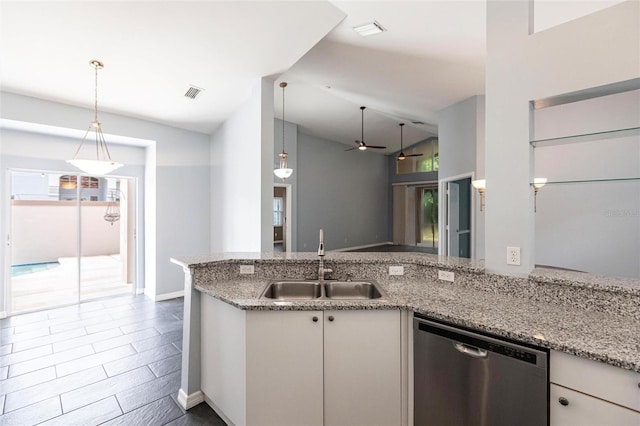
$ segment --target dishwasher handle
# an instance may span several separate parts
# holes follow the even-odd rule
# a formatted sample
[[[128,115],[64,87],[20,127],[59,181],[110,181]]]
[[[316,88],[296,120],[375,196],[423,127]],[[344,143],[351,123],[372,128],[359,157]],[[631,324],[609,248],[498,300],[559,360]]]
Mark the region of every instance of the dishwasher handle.
[[[455,349],[462,353],[470,356],[476,358],[486,358],[489,353],[485,350],[465,344],[457,342],[452,342]]]

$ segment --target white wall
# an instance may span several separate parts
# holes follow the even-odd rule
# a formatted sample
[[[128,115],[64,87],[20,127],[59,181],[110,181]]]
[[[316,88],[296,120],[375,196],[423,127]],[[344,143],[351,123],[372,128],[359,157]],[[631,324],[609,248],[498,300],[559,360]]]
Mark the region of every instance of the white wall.
[[[474,173],[474,178],[484,178],[484,142],[485,96],[475,96],[457,103],[439,112],[438,130],[440,159],[438,177],[441,182],[450,178],[470,173]],[[473,220],[472,224],[474,239],[474,258],[484,259],[484,213],[479,210],[479,197],[474,189],[471,196],[474,201],[472,215]],[[446,206],[440,205],[440,217],[443,222],[445,217]],[[439,228],[444,231],[444,226]],[[441,232],[443,239],[445,234]]]
[[[264,78],[257,81],[247,102],[219,127],[210,139],[211,149],[211,251],[244,252],[259,252],[273,249],[273,215],[272,217],[274,132],[273,123],[273,80]]]
[[[338,143],[299,133],[298,138],[298,214],[297,245],[298,251],[317,251],[319,229],[325,229],[325,248],[328,250],[386,242],[388,237],[388,162],[386,156],[370,152],[363,152],[356,150],[345,152],[346,146]]]
[[[535,226],[536,246],[536,263],[581,270],[608,276],[623,276],[640,278],[640,181],[553,185],[547,185],[539,191]],[[557,181],[630,177],[640,178],[640,135],[535,148],[535,175]],[[640,90],[535,110],[535,135],[536,139],[635,127],[640,127]]]
[[[152,298],[160,298],[164,295],[174,294],[183,290],[184,276],[182,270],[169,262],[170,257],[209,252],[209,141],[206,135],[175,128],[149,121],[102,112],[100,118],[106,133],[142,139],[155,142],[155,146],[146,148],[145,189],[141,190],[148,208],[145,217],[146,236],[152,237],[146,243],[146,250],[150,253],[146,258],[145,292]],[[93,116],[91,110],[9,93],[2,93],[1,104],[1,118],[71,129],[84,129]],[[25,157],[13,157],[9,163],[6,158],[3,167],[53,169],[47,151],[56,151],[60,157],[66,158],[72,155],[57,149],[49,149],[47,144],[37,145],[44,158],[28,162]],[[55,170],[71,170],[63,161],[57,161]],[[110,144],[113,158],[117,158],[115,145]],[[6,150],[6,144],[2,143],[3,157]],[[152,205],[154,200],[157,204],[155,210]],[[139,242],[145,236],[138,235]],[[126,176],[124,167],[121,175]],[[156,164],[149,163],[155,158]]]
[[[533,190],[529,184],[534,176],[532,149],[528,143],[531,135],[529,101],[555,95],[640,77],[640,2],[629,1],[550,29],[529,36],[531,25],[530,1],[525,0],[507,2],[489,0],[487,8],[486,117],[486,172],[487,184],[485,221],[486,231],[486,269],[491,272],[518,276],[527,275],[535,265]],[[506,246],[521,247],[522,264],[518,267],[506,265]]]

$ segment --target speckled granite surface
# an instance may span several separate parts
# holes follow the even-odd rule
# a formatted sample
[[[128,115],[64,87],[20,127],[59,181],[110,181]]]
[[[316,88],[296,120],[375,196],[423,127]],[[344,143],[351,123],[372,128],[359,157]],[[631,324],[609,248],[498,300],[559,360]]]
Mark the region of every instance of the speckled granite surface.
[[[309,278],[317,276],[318,257],[313,253],[273,254],[223,254],[200,257],[173,259],[174,263],[191,268],[195,288],[241,309],[274,310],[369,309],[405,309],[455,324],[538,345],[640,372],[640,280],[608,278],[567,271],[536,269],[528,279],[485,274],[481,263],[455,258],[442,258],[433,255],[410,253],[331,253],[326,255],[327,266],[332,267],[336,278],[356,277],[376,280],[388,294],[387,301],[331,301],[277,302],[258,299],[271,278]],[[455,271],[455,284],[437,280],[437,269]],[[392,278],[386,271],[389,265],[405,265],[405,276]],[[254,275],[238,275],[239,264],[253,264],[256,270]]]

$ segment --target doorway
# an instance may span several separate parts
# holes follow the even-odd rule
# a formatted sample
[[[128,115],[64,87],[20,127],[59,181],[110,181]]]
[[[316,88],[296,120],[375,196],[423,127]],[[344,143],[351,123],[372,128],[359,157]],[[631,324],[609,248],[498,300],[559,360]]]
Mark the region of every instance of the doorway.
[[[292,210],[291,201],[291,184],[274,184],[273,197],[273,252],[286,252],[291,251],[291,240],[292,236],[291,229],[291,214]]]
[[[10,248],[9,313],[14,314],[72,304],[96,298],[133,292],[136,262],[135,253],[135,199],[136,183],[134,179],[114,177],[100,177],[44,171],[25,171],[11,170],[9,174],[10,186]]]
[[[446,182],[446,187],[447,201],[446,205],[447,217],[446,229],[447,235],[447,255],[456,257],[471,258],[472,237],[471,226],[471,177],[459,179]]]

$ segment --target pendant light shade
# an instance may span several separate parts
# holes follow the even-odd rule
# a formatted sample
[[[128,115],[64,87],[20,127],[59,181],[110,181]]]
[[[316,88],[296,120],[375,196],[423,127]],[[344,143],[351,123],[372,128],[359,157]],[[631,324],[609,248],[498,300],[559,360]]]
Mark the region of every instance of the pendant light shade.
[[[98,70],[104,67],[103,63],[97,60],[91,60],[90,64],[95,70],[95,75],[94,120],[90,124],[72,160],[67,160],[67,163],[71,164],[86,173],[93,175],[105,175],[123,166],[123,165],[112,160],[109,152],[108,147],[103,135],[101,124],[98,120],[97,86],[98,80]],[[95,137],[95,159],[79,159],[78,156],[83,145],[87,139],[88,133],[93,130]]]
[[[281,82],[280,86],[282,89],[282,151],[279,155],[280,159],[278,168],[274,169],[274,173],[276,176],[284,181],[293,174],[293,169],[289,168],[287,164],[287,159],[288,155],[285,151],[285,111],[284,107],[285,103],[284,96],[285,88],[288,84],[285,82]]]

